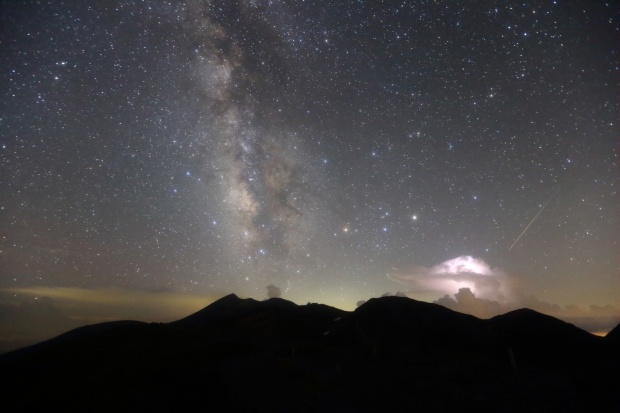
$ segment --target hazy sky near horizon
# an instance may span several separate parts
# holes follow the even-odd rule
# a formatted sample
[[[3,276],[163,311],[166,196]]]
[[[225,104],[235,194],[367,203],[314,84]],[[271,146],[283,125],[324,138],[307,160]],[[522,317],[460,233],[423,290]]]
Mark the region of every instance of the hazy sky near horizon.
[[[618,176],[620,7],[616,2],[564,1],[216,1],[50,1],[1,2],[0,23],[0,289],[5,297],[32,296],[49,291],[95,291],[144,293],[215,297],[230,293],[264,299],[267,285],[278,285],[284,298],[325,303],[350,309],[360,300],[399,290],[414,298],[433,301],[467,287],[478,297],[499,302],[526,302],[525,296],[552,304],[620,308]]]

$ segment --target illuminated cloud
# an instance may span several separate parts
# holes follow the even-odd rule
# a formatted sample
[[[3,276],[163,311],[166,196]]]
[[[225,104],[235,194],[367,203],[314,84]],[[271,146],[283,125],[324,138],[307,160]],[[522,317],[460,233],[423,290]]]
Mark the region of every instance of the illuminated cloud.
[[[527,308],[562,319],[588,331],[596,333],[604,333],[610,330],[620,322],[620,310],[611,305],[601,306],[591,305],[586,311],[572,304],[565,307],[540,300],[535,296],[526,294],[513,287],[515,279],[499,269],[490,267],[485,261],[469,256],[461,256],[430,267],[419,267],[403,272],[390,275],[390,279],[408,287],[407,294],[413,297],[426,293],[434,293],[441,297],[432,302],[459,312],[470,314],[482,318],[488,318],[521,308]]]
[[[409,271],[392,274],[389,278],[408,287],[410,293],[423,292],[436,292],[443,295],[453,295],[463,288],[467,288],[478,297],[501,302],[507,302],[513,295],[508,277],[502,270],[491,268],[485,261],[469,256],[462,256],[446,261],[429,268],[423,267],[416,267]]]
[[[513,308],[503,306],[499,302],[491,300],[479,298],[468,288],[462,288],[452,297],[447,295],[433,302],[458,312],[470,314],[483,318],[489,318],[509,311]]]

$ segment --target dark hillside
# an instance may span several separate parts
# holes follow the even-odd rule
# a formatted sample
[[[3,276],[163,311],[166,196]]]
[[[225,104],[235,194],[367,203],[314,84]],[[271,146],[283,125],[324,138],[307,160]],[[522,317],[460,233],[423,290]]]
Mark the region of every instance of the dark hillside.
[[[596,337],[556,319],[525,309],[484,321],[440,306],[400,297],[374,298],[350,313],[319,304],[298,305],[281,299],[257,301],[229,295],[189,317],[167,324],[149,324],[129,321],[99,324],[80,328],[38,345],[0,356],[0,371],[3,411],[35,411],[39,409],[69,411],[191,411],[292,412],[444,412],[453,410],[487,412],[543,411],[547,412],[616,411],[614,372],[618,364],[617,352],[606,351],[603,343],[611,340]]]

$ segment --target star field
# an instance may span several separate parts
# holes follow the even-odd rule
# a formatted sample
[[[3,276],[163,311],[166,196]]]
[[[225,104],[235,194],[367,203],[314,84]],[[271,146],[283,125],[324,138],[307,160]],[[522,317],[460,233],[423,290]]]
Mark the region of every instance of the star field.
[[[518,278],[521,291],[560,305],[620,304],[618,192],[618,98],[620,9],[615,2],[533,1],[412,1],[190,1],[86,1],[3,2],[1,7],[0,110],[0,288],[58,287],[139,289],[264,297],[267,284],[279,286],[285,299],[349,304],[401,288],[391,277],[418,267],[428,268],[460,256],[473,256]]]

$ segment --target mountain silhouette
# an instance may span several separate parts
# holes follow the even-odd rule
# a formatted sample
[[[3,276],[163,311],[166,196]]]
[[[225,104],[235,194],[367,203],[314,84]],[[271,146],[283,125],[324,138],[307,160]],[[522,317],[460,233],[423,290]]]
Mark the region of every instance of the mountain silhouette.
[[[214,322],[224,323],[234,319],[239,319],[247,316],[251,316],[260,312],[270,312],[296,309],[299,306],[289,301],[278,298],[273,298],[263,301],[258,301],[251,298],[241,299],[234,294],[230,294],[216,301],[207,307],[189,316],[174,322],[170,324],[192,326],[204,326]]]
[[[553,365],[557,367],[588,361],[597,357],[596,353],[591,352],[592,349],[599,349],[603,347],[600,338],[580,329],[573,325],[547,315],[541,314],[533,310],[524,308],[494,317],[488,321],[500,346],[511,351],[515,363],[521,364],[525,363],[537,366],[548,366]]]
[[[620,324],[619,324],[611,330],[605,337],[606,340],[612,341],[618,343],[620,347]]]
[[[0,356],[0,383],[3,411],[31,411],[42,409],[69,411],[203,411],[276,412],[448,412],[452,410],[491,412],[555,411],[568,412],[593,411],[618,411],[617,385],[619,358],[617,347],[609,345],[616,333],[603,339],[556,319],[525,308],[486,320],[452,311],[441,306],[401,297],[372,298],[351,313],[321,304],[299,305],[277,297],[262,301],[228,295],[190,316],[167,324],[130,321],[109,322],[79,328],[45,342]]]

